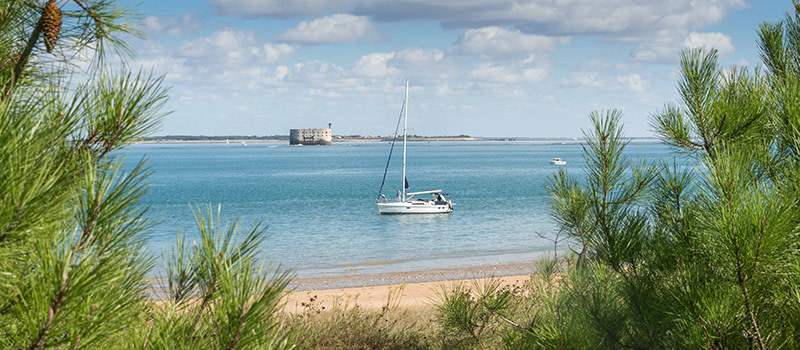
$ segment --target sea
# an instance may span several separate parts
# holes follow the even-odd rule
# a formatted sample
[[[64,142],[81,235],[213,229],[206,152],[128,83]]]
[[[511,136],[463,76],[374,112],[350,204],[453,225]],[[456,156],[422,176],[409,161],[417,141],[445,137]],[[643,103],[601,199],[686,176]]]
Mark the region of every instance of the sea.
[[[411,191],[444,190],[455,205],[453,214],[379,215],[375,202],[383,179],[391,146],[388,142],[336,142],[330,146],[290,146],[286,143],[148,143],[132,145],[119,152],[128,170],[143,159],[151,171],[149,188],[141,204],[148,207],[147,216],[157,223],[150,233],[147,248],[156,260],[155,276],[163,271],[162,257],[174,246],[178,232],[186,235],[189,242],[199,237],[192,208],[221,208],[222,224],[238,222],[242,233],[255,224],[265,225],[267,234],[262,247],[265,261],[293,271],[299,277],[323,277],[507,264],[533,260],[566,248],[553,243],[558,230],[551,216],[547,182],[557,170],[563,169],[580,179],[585,178],[584,145],[576,141],[554,142],[532,141],[459,141],[430,142],[408,142],[407,151],[407,177]],[[658,142],[631,142],[624,153],[631,159],[651,162],[683,160],[668,147]],[[402,144],[397,144],[388,165],[383,193],[392,200],[402,184]],[[550,165],[549,160],[556,157],[566,160],[566,165]]]

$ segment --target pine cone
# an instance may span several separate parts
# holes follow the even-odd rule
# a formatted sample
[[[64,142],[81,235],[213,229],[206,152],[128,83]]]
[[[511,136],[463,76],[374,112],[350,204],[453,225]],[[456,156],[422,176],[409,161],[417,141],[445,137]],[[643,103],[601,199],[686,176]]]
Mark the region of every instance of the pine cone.
[[[54,0],[50,0],[44,7],[40,21],[41,26],[45,39],[45,43],[48,54],[52,51],[56,43],[57,43],[62,24],[62,12]]]

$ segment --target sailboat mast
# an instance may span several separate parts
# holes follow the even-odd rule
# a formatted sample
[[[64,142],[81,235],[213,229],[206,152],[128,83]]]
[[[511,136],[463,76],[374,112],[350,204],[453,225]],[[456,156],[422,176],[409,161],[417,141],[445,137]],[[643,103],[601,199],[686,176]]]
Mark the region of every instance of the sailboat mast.
[[[403,172],[401,188],[402,188],[402,201],[406,201],[406,152],[407,130],[407,122],[408,100],[408,93],[409,83],[406,79],[405,99],[404,114],[404,124],[403,147]]]

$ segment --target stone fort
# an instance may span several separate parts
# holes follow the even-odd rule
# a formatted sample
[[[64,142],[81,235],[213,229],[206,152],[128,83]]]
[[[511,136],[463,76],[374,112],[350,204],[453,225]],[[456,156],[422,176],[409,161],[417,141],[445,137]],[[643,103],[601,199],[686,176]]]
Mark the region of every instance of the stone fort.
[[[312,128],[290,129],[289,145],[332,145],[332,133],[331,124],[329,123],[327,128]]]

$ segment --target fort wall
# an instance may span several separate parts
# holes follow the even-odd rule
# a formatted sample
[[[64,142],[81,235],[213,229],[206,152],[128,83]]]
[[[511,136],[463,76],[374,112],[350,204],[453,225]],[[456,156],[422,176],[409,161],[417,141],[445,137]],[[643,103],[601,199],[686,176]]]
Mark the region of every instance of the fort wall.
[[[330,123],[328,128],[312,128],[290,129],[289,145],[332,145],[332,131]]]

